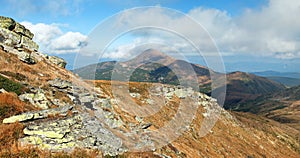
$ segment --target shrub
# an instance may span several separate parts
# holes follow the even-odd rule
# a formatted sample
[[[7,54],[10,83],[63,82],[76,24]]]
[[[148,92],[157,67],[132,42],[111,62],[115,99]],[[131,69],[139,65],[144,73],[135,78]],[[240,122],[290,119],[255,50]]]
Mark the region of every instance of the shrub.
[[[13,92],[17,94],[18,95],[20,95],[22,92],[24,88],[21,84],[15,82],[10,80],[7,78],[0,75],[0,89],[2,88],[9,92]]]
[[[8,71],[1,71],[0,73],[7,76],[12,77],[17,80],[20,81],[24,81],[28,78],[22,74],[18,73],[16,73]]]

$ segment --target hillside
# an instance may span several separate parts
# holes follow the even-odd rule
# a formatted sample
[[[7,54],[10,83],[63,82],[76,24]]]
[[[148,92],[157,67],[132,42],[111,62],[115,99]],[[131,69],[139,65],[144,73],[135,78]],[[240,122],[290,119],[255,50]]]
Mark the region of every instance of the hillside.
[[[239,105],[248,101],[254,100],[260,96],[284,90],[285,88],[284,86],[274,81],[268,80],[267,78],[261,77],[255,75],[242,72],[235,72],[227,74],[227,88],[225,106],[226,109],[238,110],[239,109]]]
[[[274,120],[291,126],[299,130],[300,128],[299,122],[300,122],[299,112],[300,110],[300,106],[299,102],[300,98],[300,86],[296,86],[298,87],[293,87],[280,92],[259,97],[256,100],[247,102],[241,105],[239,109],[241,110],[239,111],[245,111],[261,115]]]
[[[7,42],[0,41],[1,45],[0,54],[0,146],[0,157],[160,157],[270,157],[287,157],[296,158],[300,156],[299,131],[291,127],[266,118],[244,113],[230,113],[219,106],[217,100],[199,92],[195,92],[192,88],[158,83],[111,81],[84,81],[63,67],[67,64],[61,59],[56,57],[50,57],[33,49],[16,49],[19,45],[7,45]],[[4,18],[10,27],[0,29],[7,33],[0,32],[1,37],[6,41],[15,34],[11,25],[15,23],[12,19]],[[26,61],[21,55],[26,54]]]

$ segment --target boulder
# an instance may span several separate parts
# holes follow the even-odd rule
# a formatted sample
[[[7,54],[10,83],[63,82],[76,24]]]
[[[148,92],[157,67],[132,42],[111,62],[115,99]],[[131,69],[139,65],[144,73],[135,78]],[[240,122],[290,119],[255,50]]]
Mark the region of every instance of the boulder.
[[[63,80],[59,78],[56,78],[53,80],[48,81],[48,82],[51,87],[55,87],[59,89],[65,89],[70,88],[72,87],[72,83],[68,81]]]
[[[36,93],[26,93],[19,96],[20,100],[24,101],[28,101],[33,105],[42,109],[48,109],[50,104],[50,103],[46,97],[43,90],[39,89]]]
[[[4,28],[0,28],[0,42],[6,45],[11,47],[15,47],[19,44],[21,40],[21,36],[16,33]]]
[[[43,54],[39,52],[32,52],[31,54],[31,58],[32,58],[37,62],[39,62],[43,60],[44,58]]]
[[[15,27],[16,26],[16,22],[11,18],[0,16],[0,27],[3,28],[7,29],[12,31]]]
[[[14,116],[7,118],[6,117],[3,121],[3,123],[10,123],[21,122],[32,119],[34,115],[31,113],[25,113],[27,114],[23,114]]]
[[[33,41],[29,38],[25,36],[22,36],[21,39],[21,44],[20,42],[21,48],[23,48],[29,50],[31,52],[38,51],[39,46]]]
[[[187,96],[186,91],[185,91],[182,89],[176,89],[174,92],[177,97],[181,99],[183,99]]]
[[[56,108],[32,112],[28,112],[18,115],[13,116],[8,118],[5,118],[3,121],[3,123],[9,123],[22,122],[32,120],[34,120],[46,118],[50,116],[66,116],[68,114],[69,110],[71,110],[74,108],[71,106],[66,106],[62,107]]]
[[[5,89],[1,88],[0,91],[0,93],[8,93]]]
[[[84,96],[79,98],[80,102],[83,103],[90,103],[94,101],[95,99],[95,97],[91,95],[87,96]]]
[[[62,139],[68,131],[69,133],[70,131],[70,129],[66,128],[67,127],[63,128],[52,128],[54,129],[50,128],[41,130],[31,130],[27,128],[31,128],[30,127],[23,129],[24,134],[29,135],[39,135],[43,137],[51,138]]]
[[[134,98],[140,98],[141,95],[138,93],[130,93],[130,96]]]
[[[28,37],[31,41],[33,38],[34,34],[29,31],[29,30],[25,28],[26,27],[18,23],[17,22],[13,31],[23,36]]]
[[[33,52],[37,52],[39,47],[32,39],[34,35],[27,29],[22,25],[14,21],[13,19],[5,17],[0,16],[0,42],[2,46],[5,50],[9,50],[8,52],[15,54],[18,56],[20,60],[25,62],[29,64],[34,64],[38,61],[30,54]],[[40,62],[40,57],[39,60]]]
[[[31,64],[35,64],[36,62],[34,58],[32,57],[30,53],[23,51],[19,51],[17,55],[20,60],[26,63]]]
[[[65,68],[67,64],[67,62],[63,59],[59,57],[55,56],[49,56],[48,59],[50,62],[62,68]]]

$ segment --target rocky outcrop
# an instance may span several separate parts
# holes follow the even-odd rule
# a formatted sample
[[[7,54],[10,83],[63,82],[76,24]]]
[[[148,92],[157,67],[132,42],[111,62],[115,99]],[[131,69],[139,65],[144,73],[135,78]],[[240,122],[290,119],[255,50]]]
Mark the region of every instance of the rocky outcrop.
[[[20,50],[29,50],[30,52],[37,51],[38,51],[39,46],[34,42],[32,40],[34,35],[27,29],[22,25],[14,21],[13,19],[1,16],[0,17],[0,41],[1,43],[5,43],[3,44],[9,46],[16,48]]]
[[[35,43],[32,39],[34,35],[27,29],[22,25],[16,22],[12,19],[7,17],[0,16],[0,44],[3,48],[9,52],[16,54],[20,60],[26,63],[30,64],[34,64],[38,61],[35,59],[33,54],[38,51],[39,46]]]
[[[112,132],[108,130],[98,121],[92,118],[88,115],[77,115],[73,117],[58,120],[52,120],[40,123],[41,124],[34,124],[27,126],[24,130],[24,134],[28,136],[20,140],[22,144],[27,144],[29,143],[37,146],[43,149],[46,149],[54,151],[60,150],[64,150],[66,151],[71,150],[77,147],[93,149],[97,149],[103,151],[107,155],[116,155],[126,151],[122,146],[122,142],[120,138],[116,137]]]
[[[25,28],[26,27],[18,23],[16,23],[15,28],[14,27],[13,31],[21,35],[23,36],[21,37],[25,37],[29,39],[30,40],[32,40],[34,36],[33,32],[32,34],[31,31]]]
[[[4,28],[11,31],[15,28],[16,22],[11,18],[0,16],[0,27],[3,28]]]
[[[46,117],[53,116],[66,116],[68,113],[68,111],[73,109],[73,107],[71,106],[65,106],[63,107],[62,107],[50,109],[39,111],[33,112],[29,112],[18,115],[13,116],[8,118],[5,118],[3,121],[3,123],[10,123],[21,122],[30,121],[34,120],[48,118]]]
[[[24,101],[28,101],[33,105],[39,108],[44,109],[48,109],[48,108],[50,104],[50,103],[46,97],[43,90],[42,89],[38,89],[36,93],[26,93],[19,96],[20,100]]]
[[[112,133],[111,128],[116,128],[123,125],[123,121],[115,117],[110,99],[99,98],[97,94],[89,91],[81,87],[74,85],[67,81],[58,78],[53,80],[47,81],[49,85],[47,89],[53,93],[56,91],[66,94],[72,99],[73,105],[67,105],[57,104],[58,108],[49,109],[31,112],[28,112],[7,118],[3,119],[3,123],[7,123],[22,122],[26,123],[26,127],[23,131],[26,136],[19,141],[23,144],[29,144],[36,145],[42,149],[53,150],[51,151],[59,150],[70,151],[77,147],[82,148],[97,149],[103,151],[106,155],[110,155],[112,156],[120,154],[126,151],[122,144],[122,139]],[[27,93],[20,96],[21,99],[27,98],[28,101],[35,105],[40,102],[46,100],[49,102],[53,103],[55,99],[50,99],[46,97],[46,90],[31,88],[32,93]],[[95,112],[95,116],[91,116],[86,110],[91,110]]]
[[[34,34],[30,32],[31,31],[27,29],[22,25],[16,22],[12,18],[0,16],[0,24],[1,28],[8,29],[6,30],[12,31],[20,35],[27,37],[31,40],[33,39]]]
[[[12,18],[0,16],[0,44],[1,48],[6,51],[17,55],[20,60],[26,63],[30,64],[34,64],[44,59],[49,62],[54,64],[62,68],[65,68],[66,64],[67,64],[65,60],[61,58],[55,56],[51,56],[43,55],[42,53],[38,52],[39,46],[33,40],[34,34],[24,26],[12,19]]]
[[[62,68],[66,68],[65,67],[67,64],[67,62],[63,59],[59,57],[55,56],[49,56],[48,59],[50,62]]]
[[[59,78],[56,78],[56,79],[48,81],[48,82],[51,87],[55,87],[59,89],[65,89],[70,88],[72,87],[72,83],[68,81],[63,80]]]
[[[35,64],[36,62],[35,58],[30,55],[32,54],[23,51],[19,51],[21,52],[18,52],[18,58],[22,61],[29,64]]]

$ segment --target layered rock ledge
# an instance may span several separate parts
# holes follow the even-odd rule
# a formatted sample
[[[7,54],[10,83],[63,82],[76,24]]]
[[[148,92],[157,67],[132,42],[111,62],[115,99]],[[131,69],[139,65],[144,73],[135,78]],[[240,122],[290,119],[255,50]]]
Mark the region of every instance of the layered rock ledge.
[[[65,60],[61,58],[54,56],[49,56],[44,54],[40,52],[38,52],[39,46],[36,42],[33,41],[34,34],[28,29],[24,26],[14,20],[14,19],[7,17],[0,16],[0,47],[7,52],[12,53],[17,55],[20,60],[26,63],[30,64],[34,64],[43,60],[47,61],[60,67],[65,68],[66,64],[67,64]]]

